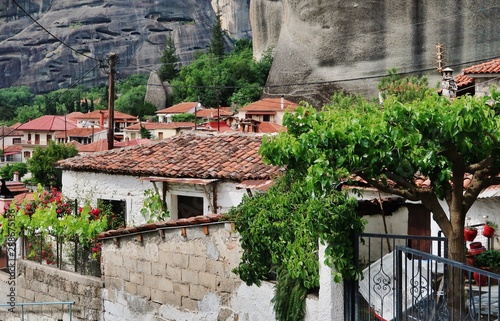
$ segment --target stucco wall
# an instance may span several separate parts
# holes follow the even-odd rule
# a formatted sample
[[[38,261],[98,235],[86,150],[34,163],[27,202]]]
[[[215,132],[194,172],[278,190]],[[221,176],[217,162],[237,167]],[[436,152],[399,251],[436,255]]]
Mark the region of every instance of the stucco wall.
[[[25,260],[17,260],[17,271],[18,275],[15,281],[16,303],[27,302],[74,302],[72,320],[77,321],[102,321],[102,306],[101,293],[103,284],[100,279],[60,270],[53,267]],[[43,307],[25,306],[25,320],[40,321],[48,321],[69,320],[69,305],[47,305]],[[8,284],[8,274],[0,271],[0,303],[2,304],[6,302],[9,289]],[[0,320],[20,320],[21,314],[21,308],[18,304],[13,312],[5,311],[0,309]]]
[[[144,202],[144,191],[148,189],[153,189],[153,183],[135,176],[114,175],[99,173],[69,171],[65,170],[62,176],[62,190],[63,194],[70,198],[77,198],[81,203],[87,201],[94,205],[97,199],[122,200],[126,201],[126,217],[127,225],[136,225],[145,223],[146,221],[140,212]],[[245,191],[236,189],[236,183],[228,182],[217,182],[217,207],[216,212],[213,207],[213,198],[212,187],[209,185],[205,186],[190,184],[168,184],[166,198],[167,206],[170,210],[176,205],[172,203],[172,195],[179,195],[204,197],[204,214],[219,213],[225,213],[231,206],[235,206],[240,203]],[[157,183],[158,188],[163,189],[163,184],[160,182]],[[176,214],[171,217],[176,220]]]
[[[235,321],[274,320],[272,305],[273,287],[271,283],[264,282],[261,287],[247,286],[232,272],[240,260],[241,252],[238,235],[233,232],[230,222],[208,225],[208,235],[201,226],[186,228],[186,236],[181,236],[181,228],[166,229],[163,239],[157,231],[143,234],[142,240],[136,235],[119,238],[119,245],[110,239],[104,241],[103,251],[105,287],[103,291],[104,311],[103,321],[119,320],[184,320],[188,321],[213,320]],[[333,284],[330,269],[322,266],[320,271],[321,285],[319,296],[310,296],[307,300],[307,320],[343,320],[343,308],[342,285]]]

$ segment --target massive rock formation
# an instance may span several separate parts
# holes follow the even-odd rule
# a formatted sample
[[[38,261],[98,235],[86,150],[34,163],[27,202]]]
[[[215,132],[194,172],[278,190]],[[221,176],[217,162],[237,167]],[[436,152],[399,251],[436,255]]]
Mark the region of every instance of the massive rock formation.
[[[66,88],[71,84],[80,83],[91,86],[102,84],[108,75],[99,68],[99,60],[106,60],[109,53],[114,52],[120,58],[117,68],[120,77],[136,73],[147,73],[159,67],[161,55],[168,37],[172,36],[182,62],[185,63],[191,60],[195,51],[207,47],[211,38],[210,30],[215,18],[215,4],[202,0],[177,0],[165,1],[143,0],[16,0],[18,6],[11,0],[0,0],[0,82],[0,88],[16,85],[29,85],[34,92],[45,92],[61,88]],[[218,2],[221,9],[223,26],[232,38],[251,36],[249,18],[249,0],[222,0]],[[40,25],[33,22],[22,9],[29,13]],[[69,46],[66,46],[49,34],[50,33]]]
[[[441,0],[431,1],[409,0],[360,0],[356,1],[310,0],[252,0],[250,7],[255,55],[259,57],[266,48],[275,47],[275,58],[268,81],[268,92],[304,98],[316,103],[329,99],[333,88],[344,88],[355,93],[374,94],[379,75],[384,75],[389,68],[396,68],[402,72],[420,71],[429,75],[431,85],[435,84],[440,76],[436,70],[436,43],[444,44],[446,65],[451,65],[457,73],[468,62],[500,56],[498,49],[500,45],[500,8],[498,0]],[[287,84],[300,84],[291,86],[278,86]],[[303,83],[317,83],[314,85],[307,85]]]

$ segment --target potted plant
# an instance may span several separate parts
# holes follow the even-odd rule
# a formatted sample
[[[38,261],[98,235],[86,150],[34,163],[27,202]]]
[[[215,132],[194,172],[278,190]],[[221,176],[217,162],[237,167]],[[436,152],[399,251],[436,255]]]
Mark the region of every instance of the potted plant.
[[[498,228],[498,224],[492,221],[487,220],[485,223],[483,230],[483,235],[488,238],[494,237],[493,236],[494,234],[496,229]]]
[[[500,273],[500,250],[487,250],[475,256],[474,261],[475,266],[484,270],[490,271],[494,273]],[[473,276],[476,282],[476,285],[480,285],[482,286],[486,285],[487,281],[487,277],[482,277],[477,273],[473,273]],[[491,284],[496,284],[495,280],[491,279]]]
[[[467,227],[464,227],[464,235],[465,241],[469,241],[470,242],[474,241],[475,237],[476,237],[478,232],[476,227],[469,226],[465,226]]]

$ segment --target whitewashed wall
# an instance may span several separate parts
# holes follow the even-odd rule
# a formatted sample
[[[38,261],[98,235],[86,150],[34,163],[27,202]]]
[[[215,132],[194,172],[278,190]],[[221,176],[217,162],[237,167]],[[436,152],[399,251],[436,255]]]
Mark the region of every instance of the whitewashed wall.
[[[142,224],[146,222],[140,212],[144,202],[144,192],[149,189],[153,189],[153,183],[135,176],[115,175],[100,173],[69,171],[64,170],[62,177],[62,189],[63,195],[73,199],[79,199],[80,202],[88,202],[95,206],[97,199],[122,200],[126,202],[126,217],[127,225],[133,225]],[[172,195],[179,195],[201,197],[204,199],[204,206],[203,215],[215,213],[212,207],[213,201],[212,187],[210,185],[204,186],[189,184],[185,184],[169,183],[166,196],[167,206],[169,210],[175,208]],[[245,190],[241,190],[236,189],[236,183],[228,182],[217,182],[217,213],[226,213],[230,207],[238,205],[242,200]],[[177,219],[176,210],[172,210],[172,219]],[[156,183],[158,188],[162,189],[162,183]]]

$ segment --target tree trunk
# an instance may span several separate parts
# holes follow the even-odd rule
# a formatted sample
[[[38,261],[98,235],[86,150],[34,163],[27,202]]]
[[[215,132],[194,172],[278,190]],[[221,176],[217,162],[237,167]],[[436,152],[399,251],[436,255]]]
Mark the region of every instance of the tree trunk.
[[[450,320],[456,321],[461,320],[462,317],[466,315],[465,308],[465,301],[464,284],[463,269],[449,267],[446,272],[447,274],[446,290],[448,307],[450,314]],[[453,232],[451,236],[447,236],[448,240],[448,258],[451,260],[463,263],[465,262],[465,244],[463,230],[463,225],[461,226],[453,226]]]

